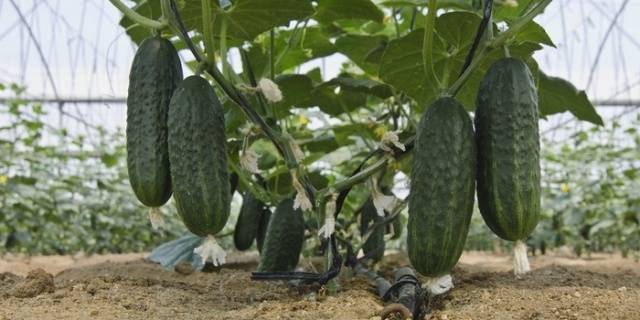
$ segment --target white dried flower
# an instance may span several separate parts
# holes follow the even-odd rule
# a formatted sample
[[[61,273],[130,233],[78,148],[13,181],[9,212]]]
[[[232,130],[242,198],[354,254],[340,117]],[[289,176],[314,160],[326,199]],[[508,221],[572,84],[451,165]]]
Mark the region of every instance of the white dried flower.
[[[259,155],[255,152],[251,150],[242,150],[240,156],[240,164],[243,169],[253,174],[257,174],[259,173],[258,164]]]
[[[261,78],[258,84],[258,88],[269,102],[277,102],[281,101],[283,97],[278,85],[271,80],[267,78]]]
[[[319,229],[319,233],[318,234],[324,238],[330,238],[331,236],[335,231],[335,219],[333,215],[327,215],[325,218],[324,225]]]
[[[393,208],[395,201],[395,197],[393,196],[383,194],[379,189],[377,183],[376,178],[372,177],[370,181],[371,189],[372,200],[377,212],[378,216],[384,217],[384,210],[391,212]]]
[[[158,207],[150,207],[148,213],[149,220],[154,230],[164,229],[165,227],[165,223],[161,213]]]
[[[202,258],[203,262],[211,261],[214,266],[219,266],[225,263],[226,257],[226,253],[223,249],[217,242],[213,235],[209,235],[202,245],[194,249],[194,253],[198,255]]]
[[[392,145],[401,150],[404,151],[406,150],[405,146],[399,140],[399,136],[398,138],[397,132],[390,131],[386,131],[383,135],[381,139],[380,146],[381,149],[388,152],[393,152],[393,149],[389,146]]]
[[[447,274],[439,277],[429,278],[425,281],[424,285],[429,291],[433,295],[439,295],[444,293],[450,290],[454,287],[452,280],[451,274]]]
[[[325,209],[325,221],[323,226],[319,230],[319,235],[325,238],[330,238],[335,231],[335,219],[334,215],[336,210],[337,203],[337,194],[333,193],[330,199],[327,203]]]
[[[291,170],[292,181],[293,185],[297,192],[294,200],[293,209],[297,209],[299,208],[304,211],[312,209],[313,206],[306,193],[306,191],[302,185],[299,181],[295,170]]]

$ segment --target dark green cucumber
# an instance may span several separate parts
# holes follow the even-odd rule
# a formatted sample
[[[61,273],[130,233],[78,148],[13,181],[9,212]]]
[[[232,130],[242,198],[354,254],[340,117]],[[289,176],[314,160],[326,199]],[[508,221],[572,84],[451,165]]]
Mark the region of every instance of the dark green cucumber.
[[[505,58],[494,63],[488,71],[481,83],[477,99],[477,106],[475,118],[478,153],[478,198],[480,211],[486,223],[495,234],[504,239],[512,241],[523,240],[533,231],[537,224],[540,210],[540,177],[538,115],[538,100],[534,79],[526,64],[519,59]]]
[[[304,220],[302,211],[298,209],[293,209],[293,199],[288,199],[279,203],[271,217],[267,228],[266,235],[262,249],[261,259],[257,270],[264,272],[285,271],[293,271],[298,263],[304,240]]]
[[[269,222],[272,215],[271,211],[269,208],[265,207],[262,212],[259,223],[256,236],[256,245],[259,252],[262,253],[262,250],[267,229],[268,225]]]
[[[174,198],[178,212],[186,226],[191,232],[199,236],[214,235],[223,228],[229,216],[230,202],[230,190],[224,126],[224,115],[222,107],[213,89],[206,79],[197,76],[190,76],[183,81],[176,90],[170,104],[168,123],[169,130],[168,141],[171,175],[174,193]]]
[[[130,70],[127,103],[127,125],[126,129],[127,161],[129,180],[136,197],[147,207],[159,207],[166,203],[171,196],[172,191],[167,141],[167,122],[170,99],[183,76],[179,57],[175,49],[168,40],[158,37],[144,39],[136,53]]]
[[[380,225],[373,230],[367,240],[363,245],[362,248],[364,255],[374,261],[379,261],[384,256],[385,246],[385,241],[384,237],[385,233],[385,225]],[[360,217],[360,232],[363,237],[365,234],[373,224],[378,223],[384,220],[384,217],[379,216],[373,203],[372,199],[368,199],[362,207]]]
[[[264,203],[255,198],[251,192],[245,193],[234,232],[234,244],[237,249],[242,251],[250,248],[253,242],[256,237],[262,213],[264,209]]]
[[[409,200],[409,212],[407,240],[409,257],[412,264],[417,271],[428,277],[435,277],[449,274],[461,255],[467,235],[474,203],[476,164],[476,150],[472,123],[467,113],[459,103],[451,98],[439,98],[427,109],[420,122],[416,138],[411,175],[411,182]]]

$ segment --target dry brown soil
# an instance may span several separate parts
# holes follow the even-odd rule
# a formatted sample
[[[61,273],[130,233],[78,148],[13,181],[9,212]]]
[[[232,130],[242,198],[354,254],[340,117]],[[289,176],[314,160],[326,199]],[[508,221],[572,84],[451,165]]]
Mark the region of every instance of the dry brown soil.
[[[249,279],[249,272],[256,267],[256,255],[233,256],[225,268],[211,272],[185,274],[165,271],[157,265],[144,261],[141,254],[84,257],[33,257],[29,258],[10,256],[0,258],[0,320],[17,319],[303,319],[377,319],[383,305],[364,278],[349,279],[344,272],[340,280],[342,290],[337,295],[328,297],[311,291],[302,292],[277,282],[268,283],[254,282]],[[454,273],[455,289],[439,302],[428,319],[619,319],[640,320],[640,263],[614,255],[594,255],[589,260],[551,255],[532,257],[531,261],[534,271],[521,279],[516,279],[511,273],[510,256],[471,252],[465,253]],[[408,263],[403,254],[387,254],[380,272],[389,275],[394,267]]]

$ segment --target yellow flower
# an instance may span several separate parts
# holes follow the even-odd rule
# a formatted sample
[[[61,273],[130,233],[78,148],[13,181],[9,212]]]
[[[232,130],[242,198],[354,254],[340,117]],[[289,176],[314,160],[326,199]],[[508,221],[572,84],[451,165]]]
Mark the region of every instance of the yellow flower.
[[[299,115],[297,121],[299,125],[305,126],[309,123],[309,119],[305,116],[303,115]]]
[[[561,191],[564,193],[568,193],[570,190],[570,188],[568,184],[566,183],[562,183],[561,186]]]
[[[387,131],[385,127],[381,126],[374,129],[374,131],[375,135],[379,138],[382,138]]]
[[[8,180],[8,177],[4,175],[0,175],[0,185],[6,185]]]

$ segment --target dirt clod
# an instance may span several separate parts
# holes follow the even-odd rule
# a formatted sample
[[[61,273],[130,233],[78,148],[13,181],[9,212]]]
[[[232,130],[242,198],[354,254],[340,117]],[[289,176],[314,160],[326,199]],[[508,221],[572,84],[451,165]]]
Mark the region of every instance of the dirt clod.
[[[187,275],[193,273],[193,269],[190,263],[186,262],[182,262],[175,266],[174,271],[178,273],[178,274]]]
[[[43,293],[51,293],[55,291],[54,280],[53,276],[42,269],[38,268],[33,270],[29,272],[27,276],[23,281],[16,284],[12,291],[12,295],[18,298],[29,298],[37,296]]]

